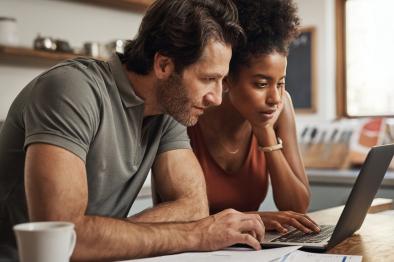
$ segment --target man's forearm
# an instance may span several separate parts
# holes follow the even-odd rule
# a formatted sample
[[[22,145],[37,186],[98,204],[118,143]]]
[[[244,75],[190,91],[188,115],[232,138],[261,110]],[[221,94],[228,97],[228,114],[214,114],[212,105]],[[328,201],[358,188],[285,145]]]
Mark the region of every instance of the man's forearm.
[[[259,215],[245,214],[229,209],[199,221],[183,223],[182,222],[174,223],[135,223],[127,221],[104,217],[90,216],[85,216],[77,221],[73,221],[76,225],[76,229],[78,238],[76,247],[72,257],[72,261],[112,261],[183,252],[190,251],[212,251],[233,245],[237,243],[249,245],[257,250],[261,249],[260,243],[264,237],[264,225]]]
[[[152,194],[155,206],[154,208],[145,211],[131,218],[133,221],[152,222],[187,221],[193,221],[209,216],[209,211],[204,174],[198,161],[192,150],[188,149],[173,150],[160,154],[155,161],[152,170]]]
[[[86,216],[78,222],[75,222],[78,239],[76,248],[72,257],[72,261],[110,261],[166,254],[176,253],[182,251],[192,251],[199,247],[199,237],[195,234],[190,233],[193,227],[192,223],[174,223],[170,224],[164,223],[131,223],[127,221],[104,217],[90,216]]]
[[[135,215],[128,218],[129,221],[136,222],[166,222],[179,221],[183,222],[190,221],[194,221],[208,216],[209,214],[208,206],[207,202],[205,198],[200,198],[200,201],[195,201],[188,199],[181,199],[174,201],[161,203],[152,208],[145,210],[140,213]]]

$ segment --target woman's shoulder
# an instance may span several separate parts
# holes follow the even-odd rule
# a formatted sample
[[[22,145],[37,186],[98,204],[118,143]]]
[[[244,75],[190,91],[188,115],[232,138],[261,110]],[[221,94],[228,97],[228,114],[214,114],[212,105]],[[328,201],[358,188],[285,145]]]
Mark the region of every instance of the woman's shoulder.
[[[188,126],[187,128],[187,132],[189,136],[190,139],[194,139],[192,138],[197,137],[199,136],[198,132],[199,134],[199,123],[198,123],[193,126]]]

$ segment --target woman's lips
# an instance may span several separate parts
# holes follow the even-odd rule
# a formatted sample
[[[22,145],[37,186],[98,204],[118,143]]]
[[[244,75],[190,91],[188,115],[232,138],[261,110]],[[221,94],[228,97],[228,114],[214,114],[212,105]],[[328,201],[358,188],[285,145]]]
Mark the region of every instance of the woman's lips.
[[[261,112],[260,114],[264,120],[268,120],[273,118],[276,111],[275,110],[271,110],[269,111]]]

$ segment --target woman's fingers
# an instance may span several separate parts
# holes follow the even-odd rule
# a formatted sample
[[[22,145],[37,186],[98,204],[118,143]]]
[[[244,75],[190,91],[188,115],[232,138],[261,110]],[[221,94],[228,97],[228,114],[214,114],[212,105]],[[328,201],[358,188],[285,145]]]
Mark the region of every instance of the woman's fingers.
[[[309,217],[307,215],[293,212],[287,212],[288,217],[291,218],[295,219],[305,227],[306,227],[310,230],[314,231],[315,232],[320,232],[320,229],[316,223]],[[303,230],[304,232],[306,231],[304,230]],[[292,223],[291,225],[293,226]]]
[[[288,232],[288,231],[282,224],[277,221],[273,220],[269,220],[271,221],[264,221],[265,225],[267,230],[274,230],[278,232],[283,234]]]
[[[320,229],[316,223],[307,215],[290,211],[279,211],[277,212],[262,212],[261,215],[262,218],[266,224],[267,228],[276,230],[279,232],[284,233],[287,231],[285,226],[292,226],[306,233],[315,232],[320,232]]]
[[[311,233],[312,231],[312,230],[305,226],[301,223],[300,222],[297,218],[289,218],[287,222],[287,224],[296,228],[299,230],[304,232],[305,233]]]
[[[307,215],[305,213],[304,216],[306,218],[311,222],[312,222],[318,231],[319,232],[320,232],[320,228],[318,224],[312,219]]]
[[[298,220],[304,225],[310,229],[315,232],[320,232],[320,229],[316,223],[307,216],[305,215],[301,215]]]

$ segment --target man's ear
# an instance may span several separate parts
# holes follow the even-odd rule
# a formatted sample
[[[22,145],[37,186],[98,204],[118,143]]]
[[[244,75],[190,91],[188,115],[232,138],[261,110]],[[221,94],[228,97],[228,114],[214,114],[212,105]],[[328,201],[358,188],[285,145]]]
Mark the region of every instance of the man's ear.
[[[167,79],[173,72],[175,68],[175,66],[172,59],[157,52],[154,57],[153,68],[153,70],[157,78],[163,80],[163,79]]]
[[[229,92],[229,91],[233,84],[232,80],[230,76],[226,76],[223,80],[222,85],[223,83],[223,93],[225,93]]]

